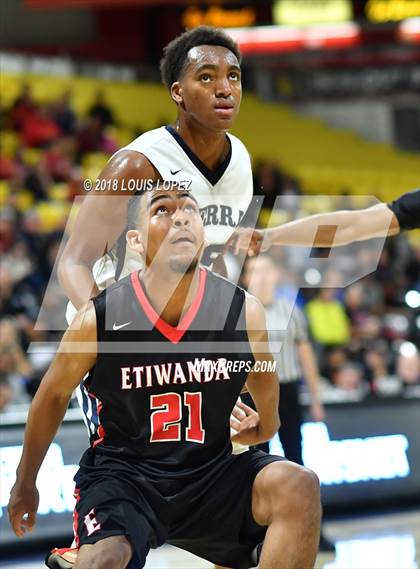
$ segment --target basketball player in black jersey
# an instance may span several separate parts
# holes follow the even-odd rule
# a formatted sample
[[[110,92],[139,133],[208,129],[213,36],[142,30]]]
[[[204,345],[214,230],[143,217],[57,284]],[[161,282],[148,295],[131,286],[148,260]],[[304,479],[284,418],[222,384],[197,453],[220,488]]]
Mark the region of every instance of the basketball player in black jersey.
[[[238,432],[233,440],[250,446],[271,438],[278,428],[278,381],[275,373],[257,371],[256,362],[270,362],[262,305],[240,288],[200,266],[204,237],[203,226],[196,201],[184,191],[154,190],[132,200],[127,241],[144,259],[145,268],[109,287],[78,312],[36,394],[28,417],[23,451],[8,509],[11,526],[18,537],[33,529],[38,502],[35,478],[66,410],[72,391],[88,371],[84,387],[99,408],[92,430],[91,445],[82,458],[75,479],[77,489],[74,528],[80,547],[75,569],[143,567],[149,549],[168,542],[215,563],[239,569],[256,566],[258,551],[260,569],[297,569],[313,567],[317,551],[320,513],[319,482],[311,471],[277,457],[253,450],[234,456],[231,451],[229,416],[245,381],[259,413],[233,425]],[[235,355],[225,351],[231,341]],[[106,344],[118,346],[116,350],[105,350]]]

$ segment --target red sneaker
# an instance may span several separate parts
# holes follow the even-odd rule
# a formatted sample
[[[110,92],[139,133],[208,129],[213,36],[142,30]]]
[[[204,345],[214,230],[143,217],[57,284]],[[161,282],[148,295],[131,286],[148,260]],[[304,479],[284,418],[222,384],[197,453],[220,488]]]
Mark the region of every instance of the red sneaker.
[[[54,548],[51,552],[47,554],[45,561],[46,566],[51,569],[72,569],[76,561],[77,557],[78,549],[76,548]]]

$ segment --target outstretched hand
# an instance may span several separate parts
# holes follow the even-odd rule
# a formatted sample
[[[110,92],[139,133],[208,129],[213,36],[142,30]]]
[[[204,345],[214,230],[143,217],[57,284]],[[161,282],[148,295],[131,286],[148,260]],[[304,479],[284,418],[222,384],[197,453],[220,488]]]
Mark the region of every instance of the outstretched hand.
[[[249,228],[237,228],[226,244],[225,250],[230,249],[236,256],[242,250],[246,250],[249,256],[254,256],[269,249],[271,245],[267,232],[260,230]]]

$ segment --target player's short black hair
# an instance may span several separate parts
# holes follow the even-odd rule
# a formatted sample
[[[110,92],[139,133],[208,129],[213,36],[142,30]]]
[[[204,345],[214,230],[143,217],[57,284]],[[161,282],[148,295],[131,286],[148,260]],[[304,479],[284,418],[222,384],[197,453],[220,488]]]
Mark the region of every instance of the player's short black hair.
[[[212,45],[224,47],[232,52],[241,64],[241,54],[237,43],[225,32],[219,28],[207,26],[201,26],[187,31],[182,34],[170,42],[163,50],[164,55],[160,62],[160,66],[162,82],[170,89],[172,84],[179,79],[183,71],[189,50],[194,47],[202,45]]]
[[[138,221],[141,201],[147,190],[145,188],[140,190],[136,191],[134,195],[130,198],[127,208],[127,230],[138,229]]]
[[[157,188],[159,182],[156,181],[149,185],[145,184],[141,190],[136,191],[134,195],[130,199],[127,208],[127,230],[138,229],[139,215],[141,202],[144,195],[149,191],[153,191],[153,189]],[[197,202],[196,198],[189,192],[186,192],[185,189],[180,186],[179,190],[186,193],[196,202]]]

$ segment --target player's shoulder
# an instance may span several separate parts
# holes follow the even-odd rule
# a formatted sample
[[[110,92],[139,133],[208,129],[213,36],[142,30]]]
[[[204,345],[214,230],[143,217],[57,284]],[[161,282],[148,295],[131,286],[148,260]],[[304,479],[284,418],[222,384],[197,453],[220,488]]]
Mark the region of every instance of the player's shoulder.
[[[247,291],[244,291],[245,295],[245,300],[248,307],[249,305],[249,309],[256,313],[263,313],[265,312],[264,307],[261,301],[255,296]]]
[[[207,293],[213,298],[218,298],[222,305],[230,306],[233,304],[237,307],[242,307],[245,303],[246,291],[236,283],[234,283],[227,278],[214,272],[207,268],[204,269],[207,271],[207,286],[206,284]]]
[[[207,280],[210,285],[220,289],[225,289],[228,291],[235,292],[235,291],[245,296],[246,292],[243,288],[238,285],[239,284],[234,283],[227,278],[207,268],[204,268],[207,272]]]
[[[247,291],[245,291],[246,320],[248,329],[254,329],[258,330],[265,329],[266,317],[264,305],[262,303],[257,297],[251,294]]]
[[[250,156],[248,151],[245,145],[239,138],[234,135],[230,133],[226,133],[231,143],[232,148],[232,152],[237,153],[244,155],[250,160]]]
[[[122,149],[120,150],[132,150],[136,151],[141,152],[150,147],[158,144],[162,142],[162,140],[169,140],[168,132],[165,127],[160,127],[145,132],[136,138]]]
[[[408,192],[386,205],[394,214],[398,221],[401,229],[414,229],[419,228],[420,222],[420,189],[415,189],[415,190]]]
[[[105,302],[110,299],[115,300],[118,298],[123,298],[132,288],[132,278],[131,274],[130,274],[111,284],[103,290],[93,299],[97,304]]]

